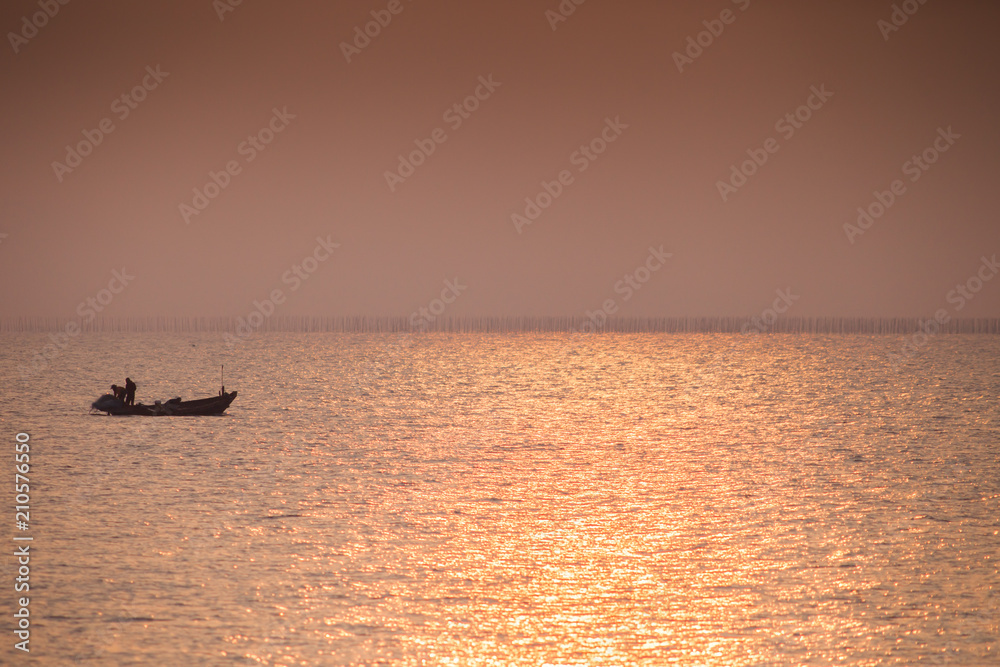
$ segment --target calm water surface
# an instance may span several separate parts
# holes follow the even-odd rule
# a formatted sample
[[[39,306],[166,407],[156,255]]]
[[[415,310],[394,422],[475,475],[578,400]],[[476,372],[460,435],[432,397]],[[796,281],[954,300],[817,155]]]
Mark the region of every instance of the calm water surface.
[[[38,375],[24,383],[18,369],[48,341],[46,335],[4,336],[0,359],[0,416],[7,450],[2,476],[13,478],[14,433],[27,431],[32,445],[31,665],[152,665],[823,665],[998,664],[1000,626],[1000,337],[941,336],[897,370],[885,358],[902,339],[856,336],[606,335],[261,335],[231,349],[216,335],[94,335],[78,337]],[[213,418],[111,418],[86,414],[91,400],[128,374],[139,384],[138,401],[215,395],[220,362],[239,396],[227,415]],[[23,662],[13,649],[13,511],[7,510],[0,663]],[[14,505],[12,484],[3,483],[3,507]]]

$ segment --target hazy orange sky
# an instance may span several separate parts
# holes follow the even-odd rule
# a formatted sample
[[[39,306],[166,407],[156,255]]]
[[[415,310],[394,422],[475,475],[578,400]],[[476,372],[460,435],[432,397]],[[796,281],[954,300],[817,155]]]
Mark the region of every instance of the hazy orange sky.
[[[798,297],[789,315],[928,315],[943,307],[960,316],[1000,316],[1000,284],[981,260],[1000,253],[996,201],[1000,133],[997,122],[1000,5],[991,1],[821,2],[594,0],[476,2],[405,0],[340,3],[213,0],[110,2],[11,0],[0,8],[3,172],[0,201],[0,316],[43,315],[69,318],[124,271],[106,315],[241,315],[279,289],[283,315],[407,314],[437,298],[456,277],[463,287],[447,314],[581,315],[612,298],[622,315],[753,315],[772,304],[776,290],[790,289]],[[876,212],[884,214],[852,232],[861,207]],[[961,308],[952,290],[973,281]],[[422,148],[411,171],[400,159]],[[547,205],[536,217],[525,198]],[[672,256],[652,262],[650,248]]]

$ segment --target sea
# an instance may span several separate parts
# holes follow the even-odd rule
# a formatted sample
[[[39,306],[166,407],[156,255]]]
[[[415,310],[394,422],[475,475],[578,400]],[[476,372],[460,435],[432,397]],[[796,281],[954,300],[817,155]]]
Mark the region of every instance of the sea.
[[[0,499],[3,507],[0,663],[7,665],[551,665],[998,665],[1000,649],[1000,335],[942,334],[929,339],[909,355],[898,356],[905,337],[889,335],[643,333],[258,333],[237,340],[212,333],[84,333],[52,345],[47,333],[0,333]],[[222,385],[239,395],[225,415],[212,417],[112,417],[90,413],[89,404],[128,376],[137,383],[137,402],[215,396]]]

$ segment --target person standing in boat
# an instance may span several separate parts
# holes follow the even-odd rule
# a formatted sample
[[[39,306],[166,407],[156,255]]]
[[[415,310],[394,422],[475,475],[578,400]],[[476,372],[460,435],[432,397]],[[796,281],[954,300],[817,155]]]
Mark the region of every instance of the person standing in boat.
[[[126,405],[134,405],[135,392],[138,386],[127,376],[124,391],[124,401]]]

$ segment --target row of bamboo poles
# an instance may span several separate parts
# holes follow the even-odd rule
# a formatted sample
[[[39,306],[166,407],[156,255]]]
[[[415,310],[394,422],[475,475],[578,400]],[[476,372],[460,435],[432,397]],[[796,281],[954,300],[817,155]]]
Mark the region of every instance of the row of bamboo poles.
[[[89,320],[43,317],[16,317],[0,318],[0,333],[66,332],[75,335],[77,331],[119,333],[184,333],[258,331],[286,332],[379,333],[414,332],[484,333],[597,332],[633,333],[739,333],[744,332],[827,334],[908,334],[923,330],[932,333],[1000,334],[1000,318],[954,318],[943,324],[928,323],[929,318],[899,317],[881,318],[859,317],[784,317],[770,323],[743,317],[611,317],[599,326],[592,325],[583,316],[489,316],[443,317],[414,326],[406,316],[276,316],[250,319],[230,316],[196,317],[149,316],[145,317],[99,317]]]

